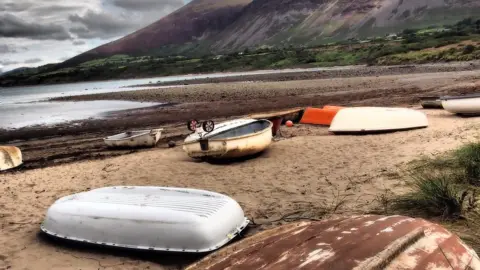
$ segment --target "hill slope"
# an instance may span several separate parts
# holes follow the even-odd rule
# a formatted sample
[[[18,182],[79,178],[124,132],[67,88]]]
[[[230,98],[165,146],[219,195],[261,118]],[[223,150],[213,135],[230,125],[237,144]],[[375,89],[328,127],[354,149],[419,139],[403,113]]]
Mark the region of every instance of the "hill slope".
[[[194,0],[181,9],[140,30],[123,38],[92,50],[67,61],[67,63],[74,64],[96,58],[119,54],[140,55],[153,54],[162,55],[210,52],[229,52],[249,47],[255,47],[263,45],[313,45],[355,37],[367,37],[373,35],[381,35],[402,30],[409,27],[420,27],[428,25],[441,25],[455,22],[463,18],[480,15],[480,1],[476,0],[254,0]]]

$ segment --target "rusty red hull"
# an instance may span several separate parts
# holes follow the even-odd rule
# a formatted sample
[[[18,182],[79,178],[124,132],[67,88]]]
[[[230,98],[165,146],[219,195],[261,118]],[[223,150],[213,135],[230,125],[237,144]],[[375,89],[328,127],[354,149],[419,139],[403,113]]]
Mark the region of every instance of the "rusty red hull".
[[[286,225],[255,235],[209,256],[186,269],[218,270],[223,269],[237,270],[256,269],[288,270],[293,269],[433,269],[480,269],[480,261],[476,253],[462,242],[458,237],[439,225],[431,223],[422,219],[417,219],[400,216],[380,216],[371,215],[334,219],[318,222],[303,222]]]

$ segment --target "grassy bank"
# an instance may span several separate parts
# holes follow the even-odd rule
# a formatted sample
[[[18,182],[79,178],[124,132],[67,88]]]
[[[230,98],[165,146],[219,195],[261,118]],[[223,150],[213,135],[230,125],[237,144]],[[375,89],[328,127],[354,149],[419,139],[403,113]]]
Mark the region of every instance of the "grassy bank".
[[[479,201],[480,197],[480,143],[471,143],[436,158],[424,158],[412,163],[407,182],[410,187],[410,193],[382,202],[383,205],[390,205],[389,209],[383,207],[390,214],[394,213],[437,220],[456,232],[478,251],[480,250],[480,222],[478,222],[480,215]]]
[[[363,64],[380,65],[417,64],[432,62],[464,61],[480,59],[480,20],[466,19],[454,25],[442,27],[433,27],[421,29],[407,29],[400,33],[363,40],[352,39],[341,42],[314,47],[292,48],[294,47],[280,48],[267,47],[220,55],[207,55],[195,58],[190,58],[182,56],[160,57],[154,55],[140,56],[116,55],[106,58],[95,59],[72,67],[62,67],[62,65],[48,65],[37,68],[23,70],[0,76],[0,86],[27,85],[95,80],[100,80],[174,75],[180,74],[222,72],[229,71],[244,71],[262,69],[276,69],[296,67],[320,67]]]

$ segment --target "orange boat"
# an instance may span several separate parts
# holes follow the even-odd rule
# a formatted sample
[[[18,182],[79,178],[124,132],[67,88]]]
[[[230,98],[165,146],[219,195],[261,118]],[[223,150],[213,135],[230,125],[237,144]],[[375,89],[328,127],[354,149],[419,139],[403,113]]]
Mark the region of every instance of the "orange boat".
[[[328,126],[332,123],[333,119],[338,112],[340,110],[344,108],[345,107],[335,106],[325,106],[322,108],[311,108],[313,107],[306,108],[302,118],[299,123],[306,124],[323,125]]]

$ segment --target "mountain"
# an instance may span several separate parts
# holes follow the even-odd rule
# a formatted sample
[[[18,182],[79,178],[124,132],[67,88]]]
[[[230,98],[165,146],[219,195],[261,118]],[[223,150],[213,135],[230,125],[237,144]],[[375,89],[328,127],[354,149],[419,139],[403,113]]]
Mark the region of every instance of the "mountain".
[[[87,52],[67,61],[66,63],[78,63],[86,60],[120,54],[138,55],[147,54],[163,55],[201,53],[209,52],[222,53],[240,50],[249,47],[256,47],[264,45],[276,46],[301,45],[313,45],[357,37],[358,38],[383,35],[409,28],[451,24],[467,17],[477,17],[480,12],[480,1],[476,0],[252,0],[194,0],[180,9],[152,24],[120,39]]]

